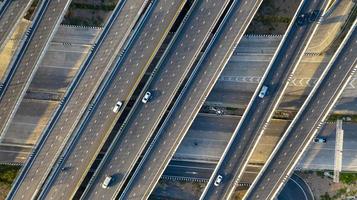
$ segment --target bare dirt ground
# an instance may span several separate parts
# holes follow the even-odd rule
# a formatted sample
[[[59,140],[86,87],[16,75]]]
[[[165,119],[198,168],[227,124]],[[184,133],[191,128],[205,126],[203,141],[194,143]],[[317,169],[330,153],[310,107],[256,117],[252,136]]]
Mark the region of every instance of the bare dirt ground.
[[[323,175],[323,172],[305,172],[303,173],[299,173],[299,174],[306,182],[310,187],[315,197],[315,199],[320,200],[326,200],[335,199],[340,200],[357,195],[357,183],[355,182],[351,184],[345,184],[341,182],[339,183],[334,183],[331,178],[327,177]]]
[[[165,180],[161,179],[156,187],[154,191],[151,195],[149,199],[152,200],[161,200],[165,199],[174,200],[192,200],[199,199],[201,193],[202,193],[206,183],[190,182],[183,181]]]
[[[103,26],[107,19],[110,15],[112,10],[114,9],[116,4],[119,0],[73,0],[67,13],[64,18],[62,24],[74,25],[91,26],[97,26],[95,27]]]
[[[247,31],[248,34],[284,34],[294,14],[298,7],[300,0],[264,0]]]

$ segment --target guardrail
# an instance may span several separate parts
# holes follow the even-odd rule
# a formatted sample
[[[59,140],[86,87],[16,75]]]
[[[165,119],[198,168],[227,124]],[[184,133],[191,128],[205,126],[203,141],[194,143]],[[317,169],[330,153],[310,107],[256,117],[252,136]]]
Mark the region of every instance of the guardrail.
[[[322,82],[322,81],[326,75],[344,46],[354,30],[355,29],[357,20],[355,20],[355,21],[345,38],[331,59],[329,63],[325,69],[322,73],[320,77],[300,109],[291,123],[281,138],[276,146],[273,151],[268,158],[268,159],[258,175],[253,182],[252,185],[248,190],[245,195],[245,197],[248,196],[251,191],[257,183],[257,182],[264,172],[273,158],[276,154],[279,149],[284,142],[287,136],[297,121],[315,93],[317,89],[318,89]],[[337,97],[326,112],[324,116],[315,130],[314,133],[316,133],[321,126],[323,121],[324,121],[328,114],[328,112],[333,106],[337,100]],[[303,154],[304,150],[303,152],[302,150],[298,157],[294,162],[293,167],[297,163],[299,159]],[[337,96],[343,92],[343,89],[338,92]],[[303,149],[306,149],[309,144],[308,142]],[[344,84],[343,88],[347,85],[348,81],[347,80],[345,84]],[[289,170],[288,174],[290,174],[293,169],[293,168]],[[312,134],[311,140],[314,135],[315,134]],[[279,191],[275,191],[276,194]]]
[[[0,4],[0,19],[8,7],[12,2],[12,0],[5,0],[1,3]]]

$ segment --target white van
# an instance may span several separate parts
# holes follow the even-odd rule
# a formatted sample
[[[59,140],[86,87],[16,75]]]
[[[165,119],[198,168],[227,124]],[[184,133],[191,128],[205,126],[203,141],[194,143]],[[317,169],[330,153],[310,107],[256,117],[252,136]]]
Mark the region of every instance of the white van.
[[[102,188],[104,188],[104,189],[108,187],[112,179],[112,177],[110,176],[106,176],[106,177],[102,184]]]
[[[258,96],[261,98],[263,98],[265,96],[268,89],[268,87],[264,85],[261,90]]]

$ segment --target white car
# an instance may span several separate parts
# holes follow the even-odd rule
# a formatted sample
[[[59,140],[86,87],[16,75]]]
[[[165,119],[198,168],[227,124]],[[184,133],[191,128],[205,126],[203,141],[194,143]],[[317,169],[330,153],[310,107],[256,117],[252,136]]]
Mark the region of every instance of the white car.
[[[262,98],[266,95],[268,88],[268,87],[264,85],[261,90],[259,94],[259,97]]]
[[[218,175],[214,183],[215,186],[219,186],[219,185],[222,181],[223,177],[220,175]]]
[[[147,103],[149,100],[151,96],[151,92],[147,91],[144,96],[142,100],[142,103]]]
[[[123,103],[120,101],[118,101],[114,107],[113,110],[114,113],[118,113],[120,109],[121,108]]]
[[[102,188],[104,188],[104,189],[108,187],[112,179],[112,177],[110,176],[106,176],[106,177],[102,184]]]

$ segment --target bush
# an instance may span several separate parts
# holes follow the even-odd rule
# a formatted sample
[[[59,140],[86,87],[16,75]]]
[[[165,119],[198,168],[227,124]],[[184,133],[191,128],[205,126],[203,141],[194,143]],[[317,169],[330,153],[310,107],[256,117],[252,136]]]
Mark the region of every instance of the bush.
[[[349,184],[355,183],[357,180],[357,173],[341,173],[340,176],[340,180],[342,183]]]
[[[2,183],[6,184],[11,185],[17,174],[20,168],[19,166],[18,166],[0,165],[0,183]]]

